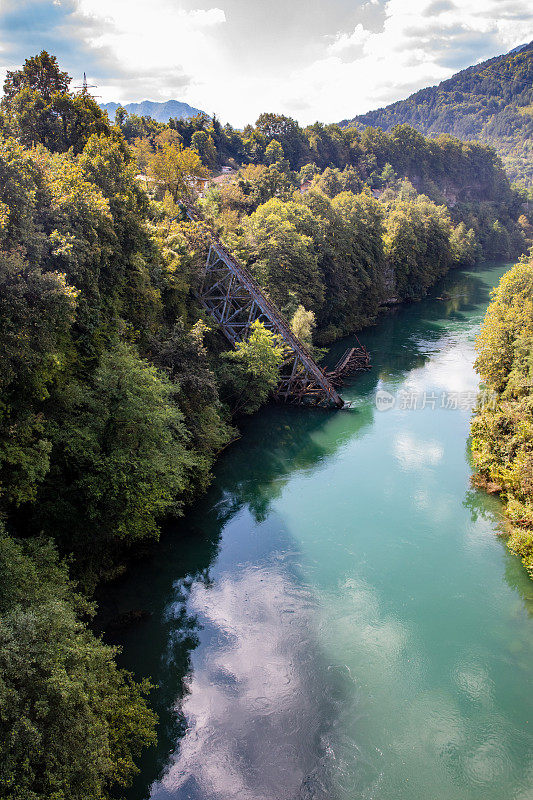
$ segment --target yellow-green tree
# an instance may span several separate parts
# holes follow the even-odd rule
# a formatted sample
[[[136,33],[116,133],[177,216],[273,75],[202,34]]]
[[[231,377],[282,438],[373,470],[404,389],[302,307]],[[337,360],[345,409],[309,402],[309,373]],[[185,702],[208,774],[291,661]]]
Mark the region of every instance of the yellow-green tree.
[[[185,148],[178,142],[165,142],[153,155],[148,158],[148,170],[151,177],[165,190],[170,192],[176,201],[180,196],[191,200],[201,187],[202,182],[209,174],[197,151],[191,148]]]
[[[291,328],[293,332],[306,346],[310,347],[312,344],[313,333],[316,325],[315,314],[311,311],[307,311],[304,306],[300,304],[297,308],[291,320]]]
[[[148,169],[150,161],[154,153],[154,151],[149,139],[145,138],[136,138],[130,146],[131,151],[137,167],[141,173],[145,174]]]
[[[235,414],[253,413],[266,401],[270,393],[278,383],[280,367],[284,359],[284,350],[281,338],[266,328],[260,321],[256,320],[252,325],[248,340],[237,343],[235,351],[225,353],[225,363],[220,373],[220,378],[222,385],[222,396]]]
[[[266,148],[265,153],[265,158],[268,164],[273,164],[277,162],[281,162],[284,158],[284,153],[283,148],[279,141],[273,139]]]

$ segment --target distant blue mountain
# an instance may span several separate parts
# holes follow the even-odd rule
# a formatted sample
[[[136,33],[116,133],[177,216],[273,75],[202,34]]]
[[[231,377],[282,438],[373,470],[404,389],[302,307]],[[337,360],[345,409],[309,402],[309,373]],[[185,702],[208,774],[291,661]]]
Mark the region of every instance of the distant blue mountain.
[[[184,119],[205,113],[198,109],[190,106],[186,103],[174,100],[170,100],[165,102],[157,102],[146,100],[138,103],[130,103],[122,105],[126,110],[128,113],[140,116],[150,117],[158,122],[166,123],[172,118]],[[99,106],[107,112],[112,122],[116,111],[121,105],[121,104],[114,102],[110,102]]]

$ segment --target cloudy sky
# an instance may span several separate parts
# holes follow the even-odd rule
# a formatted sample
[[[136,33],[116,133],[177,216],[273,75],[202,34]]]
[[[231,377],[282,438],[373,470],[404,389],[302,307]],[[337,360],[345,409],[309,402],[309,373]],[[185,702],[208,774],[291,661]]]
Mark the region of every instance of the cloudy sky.
[[[464,67],[502,53],[533,39],[533,0],[206,0],[0,0],[0,76],[43,48],[56,55],[78,84],[84,70],[104,102],[180,99],[239,126],[256,119],[262,110],[291,114],[301,122],[337,121],[403,98],[418,89],[438,82]]]

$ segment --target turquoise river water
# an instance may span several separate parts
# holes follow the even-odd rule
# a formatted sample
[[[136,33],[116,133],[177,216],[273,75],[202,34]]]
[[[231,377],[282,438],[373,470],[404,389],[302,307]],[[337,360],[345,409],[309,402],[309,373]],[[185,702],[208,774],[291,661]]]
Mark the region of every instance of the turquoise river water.
[[[159,684],[151,698],[160,716],[159,745],[147,753],[129,798],[159,800],[533,800],[533,583],[496,533],[502,525],[499,501],[471,488],[468,437],[471,407],[478,383],[473,368],[474,340],[488,303],[490,291],[506,268],[502,263],[450,274],[425,301],[390,312],[361,337],[373,356],[373,371],[358,377],[342,391],[351,408],[337,412],[270,406],[242,425],[242,438],[222,453],[210,492],[119,582],[107,591],[107,615],[116,619],[138,619],[133,625],[108,627],[108,636],[124,646],[122,664]],[[349,339],[332,348],[331,361],[348,345]]]

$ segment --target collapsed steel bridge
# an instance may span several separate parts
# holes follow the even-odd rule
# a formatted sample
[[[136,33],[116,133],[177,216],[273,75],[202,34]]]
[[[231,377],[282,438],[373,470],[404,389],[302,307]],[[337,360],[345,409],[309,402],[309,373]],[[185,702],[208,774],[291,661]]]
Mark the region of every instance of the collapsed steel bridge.
[[[349,372],[370,368],[370,358],[367,350],[360,345],[347,351],[333,370],[328,372],[320,368],[304,345],[293,332],[285,319],[245,267],[229,252],[211,231],[210,246],[200,287],[196,295],[203,307],[216,320],[227,339],[234,345],[248,338],[253,322],[258,320],[268,329],[279,336],[283,343],[285,358],[280,370],[280,379],[273,398],[283,402],[342,408],[344,402],[334,387],[342,385],[342,377]],[[201,215],[189,202],[180,201],[191,221],[203,222]]]

